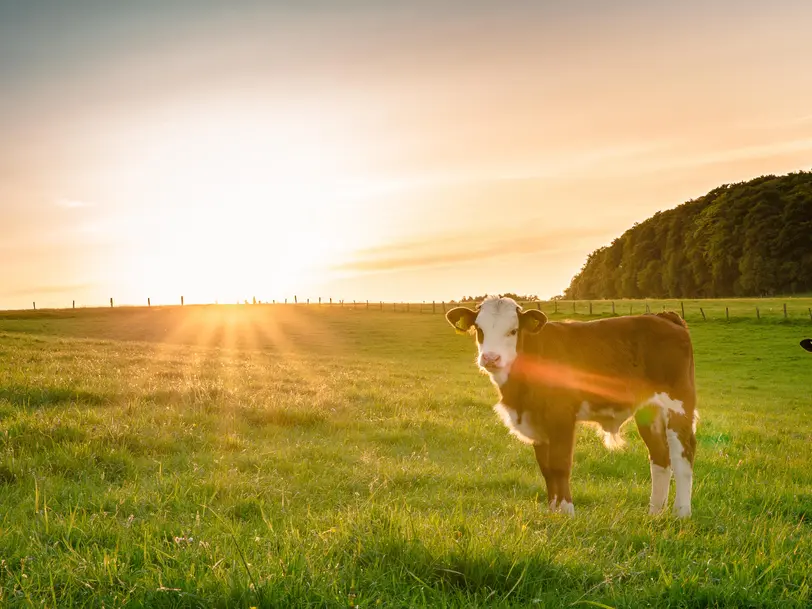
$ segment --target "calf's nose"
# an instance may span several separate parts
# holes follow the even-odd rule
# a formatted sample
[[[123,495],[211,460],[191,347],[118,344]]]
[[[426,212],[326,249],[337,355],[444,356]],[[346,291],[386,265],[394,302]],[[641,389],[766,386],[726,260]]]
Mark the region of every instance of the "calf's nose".
[[[501,358],[499,354],[492,352],[486,352],[481,355],[480,359],[480,363],[483,367],[490,366],[499,365]]]

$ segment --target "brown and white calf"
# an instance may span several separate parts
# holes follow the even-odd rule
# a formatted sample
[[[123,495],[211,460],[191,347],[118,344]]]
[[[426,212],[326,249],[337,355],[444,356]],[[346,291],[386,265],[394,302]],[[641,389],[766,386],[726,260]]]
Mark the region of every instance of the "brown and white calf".
[[[651,482],[650,513],[658,513],[666,506],[673,469],[676,489],[674,511],[678,517],[690,517],[695,440],[696,400],[693,351],[687,326],[676,313],[662,313],[579,322],[549,322],[542,311],[524,310],[513,299],[488,297],[474,310],[462,307],[451,309],[445,316],[458,332],[477,332],[478,364],[500,389],[501,400],[494,408],[514,436],[532,446],[546,484],[550,510],[574,514],[570,483],[577,421],[596,423],[602,430],[608,448],[620,446],[620,425],[633,416],[650,453]]]
[[[812,339],[808,338],[801,340],[800,345],[807,351],[812,352]]]

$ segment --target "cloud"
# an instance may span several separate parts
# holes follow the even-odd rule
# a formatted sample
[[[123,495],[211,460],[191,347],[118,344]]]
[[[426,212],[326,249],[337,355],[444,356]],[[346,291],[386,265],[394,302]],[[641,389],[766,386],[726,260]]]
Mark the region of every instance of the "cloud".
[[[60,198],[55,203],[56,206],[68,209],[75,209],[89,207],[93,205],[88,202],[74,199]]]
[[[669,167],[678,168],[727,163],[769,158],[784,155],[812,152],[812,138],[805,138],[761,144],[728,148],[674,159],[672,163],[666,163]],[[660,169],[661,165],[655,168]]]
[[[584,247],[584,241],[608,240],[616,236],[617,231],[605,227],[601,228],[570,228],[533,234],[513,235],[483,235],[440,234],[430,239],[361,250],[357,258],[335,268],[340,271],[361,272],[374,272],[393,271],[413,268],[441,266],[514,255],[549,254],[563,250]]]

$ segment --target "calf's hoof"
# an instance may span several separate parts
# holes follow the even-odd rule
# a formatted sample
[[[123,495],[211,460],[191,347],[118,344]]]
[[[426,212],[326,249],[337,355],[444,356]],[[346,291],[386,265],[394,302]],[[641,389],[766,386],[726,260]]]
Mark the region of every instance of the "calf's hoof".
[[[567,500],[563,500],[558,503],[554,500],[550,502],[549,507],[551,513],[560,513],[571,516],[574,516],[575,512],[573,503]]]

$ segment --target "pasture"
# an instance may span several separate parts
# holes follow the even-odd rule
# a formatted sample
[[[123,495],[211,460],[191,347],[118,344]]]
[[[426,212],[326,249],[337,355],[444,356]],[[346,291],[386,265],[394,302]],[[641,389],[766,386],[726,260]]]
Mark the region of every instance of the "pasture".
[[[772,316],[757,322],[749,304],[729,323],[724,322],[724,303],[712,303],[709,321],[687,314],[695,346],[700,416],[692,520],[648,516],[649,470],[646,450],[633,425],[625,426],[626,450],[609,453],[590,428],[579,430],[572,484],[577,516],[549,515],[532,449],[512,439],[492,411],[496,391],[474,367],[474,340],[456,335],[440,315],[298,305],[91,309],[0,313],[0,606],[69,607],[563,607],[808,607],[812,602],[812,357],[797,344],[812,333],[805,302],[796,301],[793,315],[783,320],[778,299]]]

